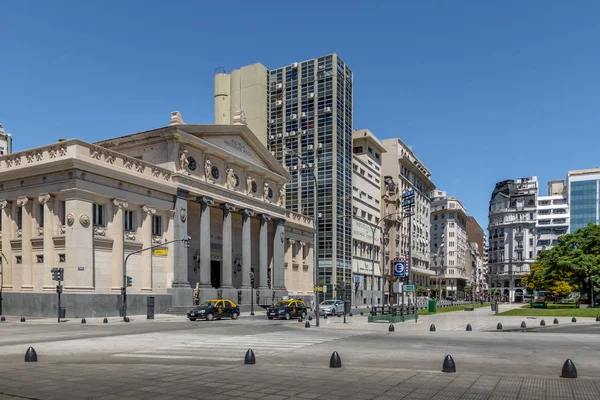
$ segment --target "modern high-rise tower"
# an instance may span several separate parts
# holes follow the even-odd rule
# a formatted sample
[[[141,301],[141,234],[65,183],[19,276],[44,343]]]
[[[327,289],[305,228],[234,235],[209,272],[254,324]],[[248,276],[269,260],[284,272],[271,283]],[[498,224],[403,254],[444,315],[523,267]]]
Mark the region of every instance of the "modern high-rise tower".
[[[333,290],[346,277],[347,284],[351,282],[352,272],[351,254],[352,198],[352,143],[353,121],[353,73],[336,53],[301,62],[294,62],[284,67],[269,70],[261,64],[254,64],[234,70],[229,74],[219,69],[215,77],[215,124],[228,124],[243,111],[249,127],[290,173],[292,180],[286,187],[286,208],[314,217],[315,211],[313,170],[318,180],[317,199],[319,245],[319,285],[327,287],[324,298],[328,299],[338,295]]]
[[[0,155],[2,155],[12,153],[12,137],[9,133],[5,133],[3,125],[0,122]]]

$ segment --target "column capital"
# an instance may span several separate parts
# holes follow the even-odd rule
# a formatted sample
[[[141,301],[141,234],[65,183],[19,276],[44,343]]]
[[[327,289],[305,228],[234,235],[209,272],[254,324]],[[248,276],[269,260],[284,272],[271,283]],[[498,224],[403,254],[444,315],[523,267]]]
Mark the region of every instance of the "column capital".
[[[235,211],[235,206],[229,203],[221,203],[219,207],[225,212],[227,212],[227,213]]]
[[[156,208],[150,205],[144,205],[142,208],[143,212],[149,215],[154,215],[156,212]]]
[[[116,198],[114,199],[113,200],[113,204],[116,208],[120,208],[127,209],[128,207],[128,202],[125,200]]]
[[[296,242],[296,240],[294,239],[290,239],[292,238],[288,239],[288,242],[291,244],[295,244]]]
[[[39,195],[38,200],[40,204],[44,204],[50,201],[52,197],[49,193],[43,193]]]
[[[300,241],[299,243],[301,247],[305,247],[306,243],[304,241]]]
[[[286,220],[282,218],[280,218],[276,220],[277,225],[280,226],[284,226],[286,222]]]
[[[254,211],[250,209],[245,209],[242,211],[242,215],[245,217],[250,217],[254,216]]]
[[[8,200],[4,199],[0,199],[0,209],[3,209],[7,207],[7,206],[10,202]]]
[[[22,207],[28,204],[29,198],[27,197],[18,197],[16,202],[17,204],[17,206]]]
[[[203,197],[197,197],[196,200],[197,203],[201,204],[201,206],[206,207],[208,206],[209,207],[214,205],[214,199],[210,198],[212,197],[205,196],[201,196]]]
[[[261,223],[262,221],[267,222],[271,220],[271,216],[267,214],[262,214],[260,215]]]

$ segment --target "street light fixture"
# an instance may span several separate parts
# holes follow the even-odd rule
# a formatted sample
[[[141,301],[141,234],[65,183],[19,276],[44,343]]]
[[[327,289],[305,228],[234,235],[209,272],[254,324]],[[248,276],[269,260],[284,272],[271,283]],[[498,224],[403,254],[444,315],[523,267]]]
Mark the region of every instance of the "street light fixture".
[[[144,251],[151,250],[155,248],[162,247],[168,244],[181,241],[184,245],[184,248],[189,248],[190,246],[191,237],[188,235],[184,235],[183,239],[168,241],[145,248],[131,252],[125,258],[123,264],[123,286],[121,289],[122,295],[122,299],[123,321],[127,323],[127,318],[126,314],[127,310],[126,296],[127,292],[127,287],[132,286],[132,278],[127,276],[127,262],[129,257],[135,254],[138,254]]]
[[[255,272],[251,271],[249,273],[251,285],[251,310],[250,315],[253,316],[255,315],[254,310],[254,273]]]
[[[317,196],[318,188],[318,180],[314,168],[306,166],[311,171],[314,185],[314,196],[313,200],[314,204],[314,215],[313,219],[315,234],[313,251],[314,255],[314,286],[315,308],[315,312],[316,326],[319,327],[319,287],[318,283],[319,279],[318,272],[319,246],[319,216]],[[283,151],[294,156],[300,160],[302,166],[306,165],[304,158],[294,151],[290,149],[284,148]],[[320,146],[316,147],[320,149]]]
[[[0,251],[0,257],[1,255],[0,262],[0,315],[4,314],[3,313],[2,300],[3,300],[2,296],[3,284],[4,262],[1,259],[5,259],[7,266],[9,262],[4,253]]]

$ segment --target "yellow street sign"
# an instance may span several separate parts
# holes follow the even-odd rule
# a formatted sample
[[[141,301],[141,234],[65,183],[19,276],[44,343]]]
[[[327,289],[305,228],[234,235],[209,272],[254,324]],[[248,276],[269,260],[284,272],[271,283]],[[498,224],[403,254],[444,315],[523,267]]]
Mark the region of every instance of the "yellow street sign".
[[[167,256],[168,254],[168,249],[164,248],[166,249],[154,249],[153,254],[155,256]]]
[[[313,291],[318,292],[323,292],[323,286],[315,286],[313,289]]]
[[[533,289],[534,288],[534,284],[533,283],[529,283],[528,286],[529,288]]]

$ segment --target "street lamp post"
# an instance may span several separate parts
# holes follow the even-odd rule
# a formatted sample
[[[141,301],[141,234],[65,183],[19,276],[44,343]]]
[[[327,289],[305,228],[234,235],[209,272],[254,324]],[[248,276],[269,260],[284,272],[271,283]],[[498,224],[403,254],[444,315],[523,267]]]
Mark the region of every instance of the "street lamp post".
[[[317,195],[318,189],[318,180],[314,168],[310,168],[312,174],[314,185],[314,194],[313,198],[314,206],[314,215],[313,220],[315,232],[315,242],[313,247],[314,259],[314,286],[315,308],[315,312],[316,326],[319,327],[319,288],[318,283],[319,279],[318,272],[319,246],[319,216]],[[284,149],[284,152],[291,154],[299,159],[303,166],[305,164],[304,159],[296,152],[290,149]]]
[[[251,310],[250,315],[253,316],[255,315],[254,310],[254,272],[250,271],[249,276],[250,274],[251,290]]]
[[[3,281],[4,263],[1,259],[5,260],[7,265],[8,265],[8,260],[4,254],[4,253],[0,251],[1,258],[0,261],[0,315],[3,315],[3,309],[2,305],[3,297],[2,299]]]
[[[127,287],[132,285],[131,278],[127,276],[127,262],[129,257],[135,254],[141,253],[141,252],[164,246],[171,243],[182,241],[185,248],[189,248],[191,237],[186,235],[181,239],[169,241],[131,252],[125,258],[123,264],[123,287],[121,288],[122,294],[122,299],[123,321],[127,323],[127,318],[126,314],[127,310],[126,301]]]

